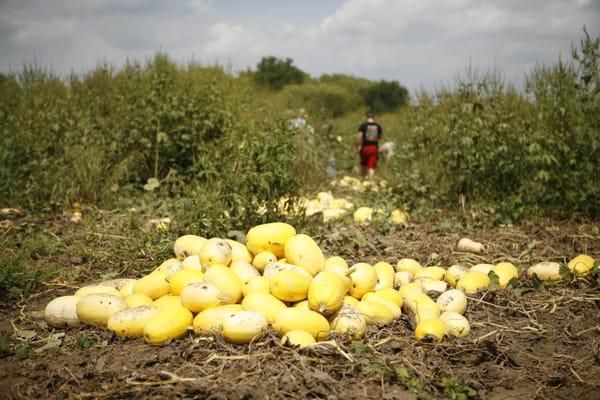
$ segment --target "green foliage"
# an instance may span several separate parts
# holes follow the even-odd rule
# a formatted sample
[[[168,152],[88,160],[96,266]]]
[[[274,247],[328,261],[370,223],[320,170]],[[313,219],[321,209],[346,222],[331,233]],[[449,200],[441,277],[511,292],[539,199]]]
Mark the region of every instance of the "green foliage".
[[[307,83],[299,85],[290,85],[285,87],[282,93],[287,100],[288,104],[288,108],[293,109],[305,108],[309,114],[322,118],[336,118],[355,110],[361,106],[361,99],[354,93],[349,91],[343,87],[338,85],[327,83]]]
[[[253,225],[282,218],[278,213],[279,200],[283,197],[293,201],[299,188],[299,174],[294,173],[297,161],[295,157],[298,147],[295,133],[284,120],[270,124],[254,124],[239,126],[240,131],[223,141],[222,146],[214,149],[213,155],[199,159],[193,169],[195,178],[186,191],[177,208],[176,218],[185,231],[202,232],[206,235],[224,235],[232,229],[244,230]]]
[[[255,80],[258,84],[274,90],[278,90],[284,87],[285,85],[295,83],[300,84],[304,82],[307,76],[304,72],[294,65],[292,59],[288,58],[284,60],[271,56],[267,57],[263,57],[257,66],[257,69],[255,73]]]
[[[532,174],[524,184],[524,191],[531,201],[551,211],[569,210],[596,217],[600,214],[600,204],[597,200],[600,195],[600,169],[598,165],[600,154],[600,38],[591,39],[588,33],[584,30],[585,36],[580,43],[580,50],[574,47],[572,52],[573,62],[569,63],[560,60],[555,66],[549,67],[541,66],[536,68],[527,76],[526,87],[528,92],[534,99],[536,105],[531,135],[534,139],[528,146],[525,160]]]
[[[457,378],[452,376],[442,378],[442,384],[444,388],[444,393],[449,399],[456,400],[466,400],[473,399],[478,397],[478,392],[474,389],[463,383]]]
[[[527,97],[505,84],[500,74],[494,71],[481,75],[469,68],[454,89],[443,88],[432,95],[422,91],[417,96],[417,105],[406,110],[407,129],[397,140],[398,154],[389,174],[395,187],[393,194],[412,207],[457,207],[461,205],[488,206],[494,223],[501,224],[519,223],[528,215],[582,215],[594,218],[600,215],[600,203],[596,200],[600,195],[598,160],[600,156],[600,92],[600,39],[591,39],[586,32],[579,49],[573,48],[573,62],[560,61],[553,67],[538,66],[526,78]]]
[[[52,255],[58,247],[57,239],[51,235],[43,233],[30,236],[26,235],[18,249],[14,249],[7,243],[0,244],[0,298],[16,294],[28,294],[55,274],[55,268],[47,266],[37,266],[34,260],[42,257],[46,257]]]
[[[367,107],[372,111],[376,113],[390,112],[398,107],[408,105],[409,101],[409,95],[408,90],[396,81],[388,81],[382,80],[366,89],[364,93],[364,101]]]
[[[84,334],[81,334],[76,337],[75,344],[79,349],[83,350],[92,346],[92,343],[88,337]]]

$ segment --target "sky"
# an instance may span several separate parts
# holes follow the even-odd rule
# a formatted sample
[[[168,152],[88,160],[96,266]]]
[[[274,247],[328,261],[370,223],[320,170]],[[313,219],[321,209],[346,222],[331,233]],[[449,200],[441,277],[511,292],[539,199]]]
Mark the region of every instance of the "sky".
[[[85,73],[104,61],[119,68],[127,59],[146,60],[158,51],[166,53],[175,61],[183,63],[193,60],[205,64],[226,66],[234,72],[255,67],[263,56],[290,57],[297,66],[314,77],[327,73],[343,73],[375,80],[396,80],[412,91],[422,88],[430,90],[451,84],[470,67],[481,73],[495,69],[501,72],[506,81],[520,88],[525,73],[540,64],[552,65],[561,57],[569,60],[571,45],[580,43],[585,25],[593,37],[600,35],[600,0],[295,0],[171,0],[0,0],[0,72],[19,72],[25,64],[35,63],[58,74]]]

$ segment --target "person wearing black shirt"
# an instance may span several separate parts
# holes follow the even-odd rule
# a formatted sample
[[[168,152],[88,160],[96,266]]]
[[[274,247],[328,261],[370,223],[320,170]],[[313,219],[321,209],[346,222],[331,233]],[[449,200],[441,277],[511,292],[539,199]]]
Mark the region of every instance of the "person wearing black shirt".
[[[369,179],[373,179],[375,175],[375,169],[377,165],[378,155],[378,145],[383,132],[381,126],[376,122],[375,122],[373,113],[369,112],[367,115],[367,121],[361,124],[356,135],[355,140],[356,150],[360,156],[361,174]]]

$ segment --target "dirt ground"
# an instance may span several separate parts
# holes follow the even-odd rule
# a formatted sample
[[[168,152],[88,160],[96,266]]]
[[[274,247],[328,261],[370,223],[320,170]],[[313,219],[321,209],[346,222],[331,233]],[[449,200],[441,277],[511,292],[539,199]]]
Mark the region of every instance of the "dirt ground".
[[[0,330],[14,347],[20,346],[28,351],[13,351],[0,358],[0,398],[121,399],[144,398],[270,399],[289,398],[401,399],[430,398],[470,399],[600,399],[600,284],[594,279],[557,284],[545,290],[537,288],[522,274],[520,288],[485,292],[470,297],[466,315],[471,324],[471,334],[464,339],[448,338],[440,343],[416,342],[413,337],[411,319],[405,314],[391,326],[370,326],[362,342],[338,336],[309,348],[293,349],[281,346],[277,337],[269,332],[254,343],[244,346],[228,344],[219,337],[199,337],[191,333],[183,339],[157,348],[146,345],[142,339],[118,339],[106,330],[90,327],[61,331],[49,328],[39,317],[49,299],[74,292],[73,285],[52,281],[25,298],[6,298],[0,314]],[[416,225],[404,229],[327,225],[316,238],[329,254],[341,255],[350,262],[396,261],[403,257],[415,258],[425,265],[443,265],[509,261],[524,269],[539,261],[565,261],[582,252],[600,259],[600,239],[598,224],[550,221],[542,221],[514,227],[469,227],[439,223]],[[482,257],[454,251],[458,237],[468,236],[486,243],[487,251]],[[81,230],[57,227],[55,221],[39,221],[40,226],[72,239],[82,234]],[[52,261],[63,263],[62,268],[73,268],[87,261],[69,257]],[[97,279],[101,272],[90,272],[89,280]],[[43,257],[32,262],[45,262]]]

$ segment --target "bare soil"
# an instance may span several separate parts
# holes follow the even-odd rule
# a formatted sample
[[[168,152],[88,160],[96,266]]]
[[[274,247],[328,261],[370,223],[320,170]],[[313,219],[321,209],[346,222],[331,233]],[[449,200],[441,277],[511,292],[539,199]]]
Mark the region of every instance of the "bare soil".
[[[105,329],[85,327],[62,331],[49,328],[40,318],[40,312],[51,298],[73,292],[75,284],[54,279],[26,297],[6,297],[0,315],[0,330],[13,349],[0,358],[0,398],[70,398],[149,399],[160,398],[255,399],[304,398],[389,399],[441,398],[465,399],[478,397],[488,399],[600,399],[600,282],[592,279],[556,284],[545,290],[535,288],[523,273],[520,288],[489,291],[470,297],[466,315],[471,324],[471,334],[464,339],[448,338],[440,343],[417,342],[413,336],[411,319],[405,314],[391,326],[370,326],[364,339],[358,342],[339,336],[310,348],[294,349],[281,346],[277,337],[269,332],[250,346],[230,345],[218,337],[198,337],[191,333],[183,339],[158,347],[147,346],[142,339],[118,339]],[[405,229],[327,225],[315,236],[330,255],[339,254],[351,262],[396,261],[403,257],[412,257],[427,265],[475,264],[485,262],[511,261],[523,269],[539,261],[565,261],[582,252],[600,259],[600,238],[597,224],[553,221],[527,223],[517,227],[473,227],[426,224],[412,226]],[[38,229],[48,229],[69,240],[87,237],[82,228],[66,227],[55,220],[36,221]],[[487,251],[482,256],[455,252],[455,244],[464,235],[486,243]],[[52,265],[67,269],[80,268],[88,262],[71,255],[52,257]],[[123,254],[113,254],[103,262],[123,272]],[[86,279],[93,280],[106,272],[100,264],[85,268]],[[133,266],[151,261],[136,254],[131,255]],[[101,250],[109,239],[87,243]],[[42,263],[50,261],[41,257],[31,262]]]

